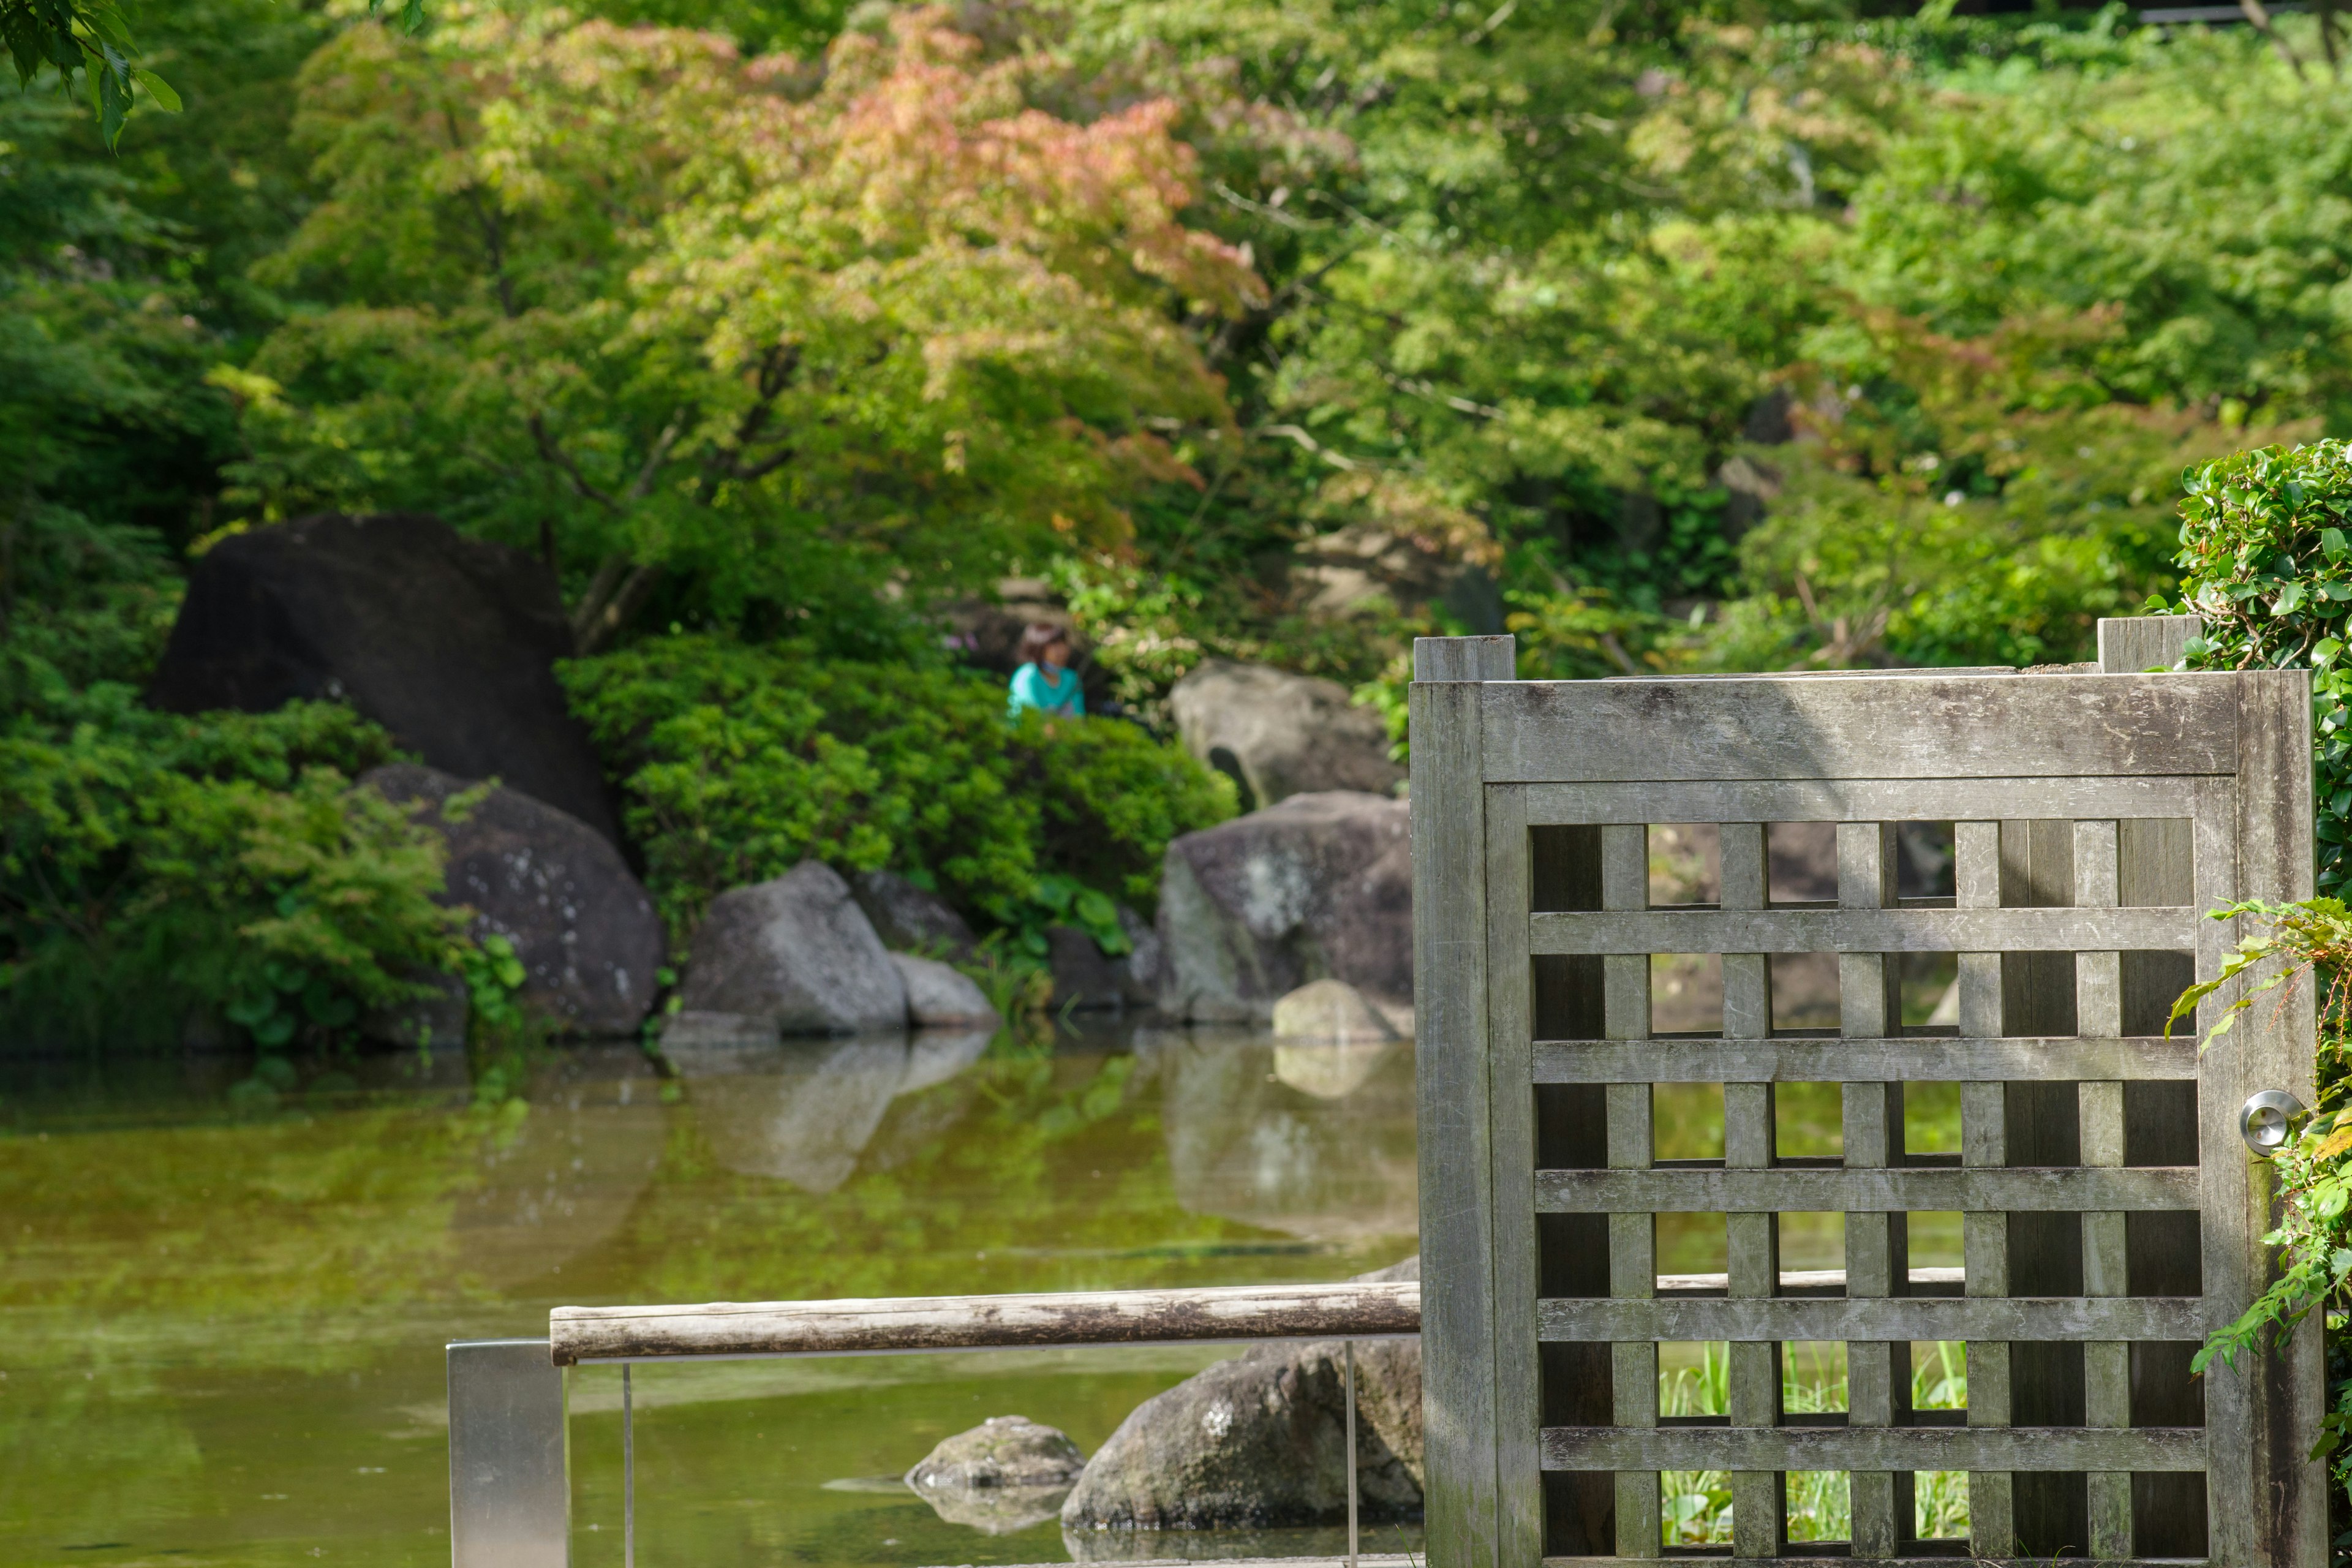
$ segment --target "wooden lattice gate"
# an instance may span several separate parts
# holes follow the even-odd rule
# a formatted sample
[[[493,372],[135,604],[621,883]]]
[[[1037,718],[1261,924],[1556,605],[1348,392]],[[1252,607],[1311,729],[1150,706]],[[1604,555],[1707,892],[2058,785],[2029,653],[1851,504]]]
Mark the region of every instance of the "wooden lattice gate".
[[[2319,1568],[2327,1555],[2324,1478],[2308,1459],[2324,1396],[2318,1329],[2306,1323],[2288,1353],[2189,1378],[2196,1343],[2241,1311],[2267,1280],[2268,1172],[2240,1142],[2240,1106],[2264,1089],[2310,1095],[2312,1010],[2307,991],[2256,1006],[2201,1059],[2187,1029],[2162,1040],[2164,1012],[2190,974],[2213,975],[2237,931],[2200,912],[2231,899],[2308,897],[2313,875],[2308,678],[2299,672],[1959,674],[1515,682],[1508,637],[1420,642],[1412,714],[1430,1563],[1433,1568],[1532,1568],[1538,1559],[1661,1556],[1660,1471],[1728,1472],[1735,1556],[2169,1559]],[[1651,908],[1648,834],[1658,824],[1716,826],[1719,901]],[[1700,1036],[1652,1030],[1652,954],[1720,955],[1721,1030]],[[1772,824],[1835,824],[1835,901],[1776,903],[1767,885]],[[1654,1159],[1654,1085],[1722,1084],[1722,1159]],[[1726,1343],[1727,1415],[1662,1419],[1656,1390],[1660,1343]],[[1843,1153],[1805,1161],[1775,1149],[1775,1084],[1842,1083]],[[1656,1215],[1723,1215],[1723,1281],[1658,1288]],[[1791,954],[1835,954],[1836,1027],[1774,1028],[1773,962]],[[1848,1410],[1804,1416],[1782,1412],[1783,1345],[1844,1342]],[[1790,1542],[1784,1478],[1815,1470],[1850,1474],[1851,1542]],[[1778,1255],[1780,1215],[1843,1214],[1844,1280],[1785,1281]],[[1897,968],[1920,953],[1957,954],[1958,1027],[1903,1027]],[[1902,898],[1895,861],[1897,823],[1950,824],[1949,896]],[[1910,1409],[1912,1343],[1967,1343],[1966,1411]],[[1906,1150],[1906,1084],[1958,1084],[1960,1151]],[[1969,1538],[1918,1540],[1914,1477],[1967,1473]],[[1959,1213],[1965,1279],[1909,1267],[1910,1215]],[[2180,624],[2104,623],[2104,670],[2147,669]]]

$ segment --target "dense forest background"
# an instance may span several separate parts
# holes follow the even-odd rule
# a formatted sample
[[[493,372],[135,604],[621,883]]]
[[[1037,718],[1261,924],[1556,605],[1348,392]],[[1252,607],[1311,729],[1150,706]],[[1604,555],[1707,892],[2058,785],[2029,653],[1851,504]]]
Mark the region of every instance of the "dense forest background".
[[[1913,664],[2029,664],[2085,658],[2095,621],[2170,592],[2182,467],[2242,447],[2352,431],[2352,115],[2328,37],[2288,16],[2270,33],[2135,26],[2127,11],[1874,17],[1827,5],[1601,0],[1045,0],[941,8],[748,0],[436,1],[414,32],[352,0],[131,0],[121,14],[184,110],[134,110],[111,153],[89,107],[44,83],[0,96],[0,1014],[16,1031],[123,1040],[170,1038],[194,1007],[258,1017],[274,990],[327,1029],[464,956],[429,842],[351,779],[392,752],[383,731],[332,704],[185,718],[141,705],[190,559],[224,536],[319,510],[422,510],[545,559],[560,579],[581,652],[564,679],[604,751],[654,891],[679,931],[716,889],[811,855],[906,870],[1006,931],[1066,905],[1075,884],[1147,901],[1160,844],[1231,809],[1230,793],[1153,738],[1168,686],[1213,654],[1338,677],[1393,712],[1414,633],[1515,630],[1528,676]],[[996,699],[942,645],[943,616],[1015,574],[1051,584],[1142,726],[1055,747],[1003,740]]]

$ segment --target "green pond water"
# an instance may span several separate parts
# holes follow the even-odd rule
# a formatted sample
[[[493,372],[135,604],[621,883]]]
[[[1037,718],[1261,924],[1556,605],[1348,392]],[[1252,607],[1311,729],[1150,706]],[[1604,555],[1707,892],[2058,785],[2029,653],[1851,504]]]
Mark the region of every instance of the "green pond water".
[[[490,1113],[471,1110],[458,1063],[397,1057],[306,1068],[301,1088],[257,1105],[236,1058],[0,1061],[0,1564],[446,1564],[448,1553],[444,1343],[451,1339],[542,1335],[552,1305],[1337,1280],[1411,1254],[1416,1227],[1412,1051],[1302,1057],[1244,1034],[1126,1030],[1032,1045],[958,1036],[681,1053],[682,1079],[667,1087],[632,1047],[556,1053],[521,1099]],[[1062,1427],[1090,1453],[1134,1405],[1233,1349],[1120,1349],[650,1366],[636,1371],[639,1561],[642,1564],[919,1564],[1058,1561],[1070,1553],[1055,1523],[998,1537],[943,1522],[912,1494],[876,1485],[984,1416],[1016,1413]],[[572,1373],[575,1562],[621,1562],[617,1370]],[[1198,1557],[1329,1550],[1336,1531],[1175,1541]],[[1171,1540],[1087,1539],[1071,1544],[1087,1558],[1167,1554]]]
[[[235,1057],[113,1059],[0,1058],[0,1564],[446,1564],[448,1559],[444,1345],[449,1339],[543,1335],[551,1306],[1335,1280],[1395,1261],[1416,1247],[1412,1050],[1284,1049],[1246,1033],[1128,1028],[1034,1042],[956,1036],[682,1052],[667,1084],[634,1047],[554,1052],[519,1100],[477,1110],[455,1059],[386,1057],[310,1067],[274,1103]],[[635,1375],[640,1563],[882,1566],[1331,1552],[1340,1531],[1065,1537],[1054,1521],[1000,1536],[943,1522],[912,1494],[887,1486],[943,1437],[1004,1413],[1060,1426],[1090,1453],[1136,1404],[1226,1354],[1216,1347],[823,1359],[641,1367]],[[574,1556],[588,1567],[622,1561],[618,1372],[572,1373]],[[1659,1092],[1661,1157],[1720,1153],[1720,1092],[1704,1085]],[[1790,1154],[1837,1135],[1835,1087],[1784,1089],[1780,1137]],[[1662,1228],[1662,1270],[1721,1268],[1721,1225]],[[1789,1216],[1785,1268],[1838,1267],[1836,1216]],[[1927,1215],[1914,1217],[1914,1263],[1958,1262],[1957,1248]],[[1911,1146],[1932,1147],[1957,1118],[1920,1091]],[[1367,1549],[1418,1548],[1417,1532],[1381,1528]]]

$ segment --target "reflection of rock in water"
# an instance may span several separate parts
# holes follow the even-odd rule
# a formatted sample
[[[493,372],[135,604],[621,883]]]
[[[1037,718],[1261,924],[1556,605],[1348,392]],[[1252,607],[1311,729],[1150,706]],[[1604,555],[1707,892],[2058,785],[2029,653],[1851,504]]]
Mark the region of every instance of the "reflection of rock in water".
[[[658,1165],[663,1142],[663,1117],[656,1082],[640,1053],[633,1049],[570,1052],[557,1070],[530,1088],[528,1111],[511,1132],[488,1141],[481,1185],[457,1198],[452,1235],[463,1269],[501,1288],[546,1275],[615,1234]]]
[[[1138,1051],[1156,1066],[1162,1087],[1162,1116],[1175,1190],[1184,1207],[1320,1241],[1411,1234],[1417,1228],[1412,1051],[1400,1043],[1370,1065],[1359,1086],[1335,1099],[1293,1088],[1266,1037],[1245,1031],[1197,1029],[1138,1037]],[[1299,1062],[1290,1062],[1291,1073],[1308,1078]],[[1335,1084],[1336,1074],[1310,1080]]]
[[[668,1053],[687,1084],[697,1123],[723,1166],[741,1173],[780,1177],[814,1194],[828,1194],[845,1183],[908,1074],[909,1047],[904,1035],[873,1035],[760,1047],[688,1047]]]
[[[920,1031],[912,1037],[907,1072],[899,1093],[865,1152],[862,1163],[866,1170],[894,1170],[931,1148],[968,1113],[978,1093],[978,1083],[968,1070],[985,1051],[992,1035],[986,1030],[957,1031]]]
[[[1286,1042],[1275,1046],[1273,1055],[1275,1074],[1281,1082],[1317,1099],[1339,1100],[1352,1094],[1366,1084],[1395,1047],[1395,1042],[1325,1041]]]

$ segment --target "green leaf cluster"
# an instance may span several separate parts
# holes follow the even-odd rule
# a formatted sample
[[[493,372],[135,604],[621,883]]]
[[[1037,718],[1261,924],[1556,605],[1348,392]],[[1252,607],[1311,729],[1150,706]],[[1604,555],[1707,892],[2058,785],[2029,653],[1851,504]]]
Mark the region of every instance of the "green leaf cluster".
[[[703,634],[649,638],[616,653],[572,662],[562,672],[575,709],[623,779],[627,826],[646,855],[649,884],[676,939],[682,943],[717,891],[780,875],[812,856],[845,869],[895,868],[997,925],[1022,932],[1058,920],[1080,924],[1123,947],[1110,898],[1151,904],[1167,841],[1233,814],[1232,784],[1129,722],[1096,719],[1007,718],[1002,686],[944,668],[829,659],[801,644],[751,645]]]

